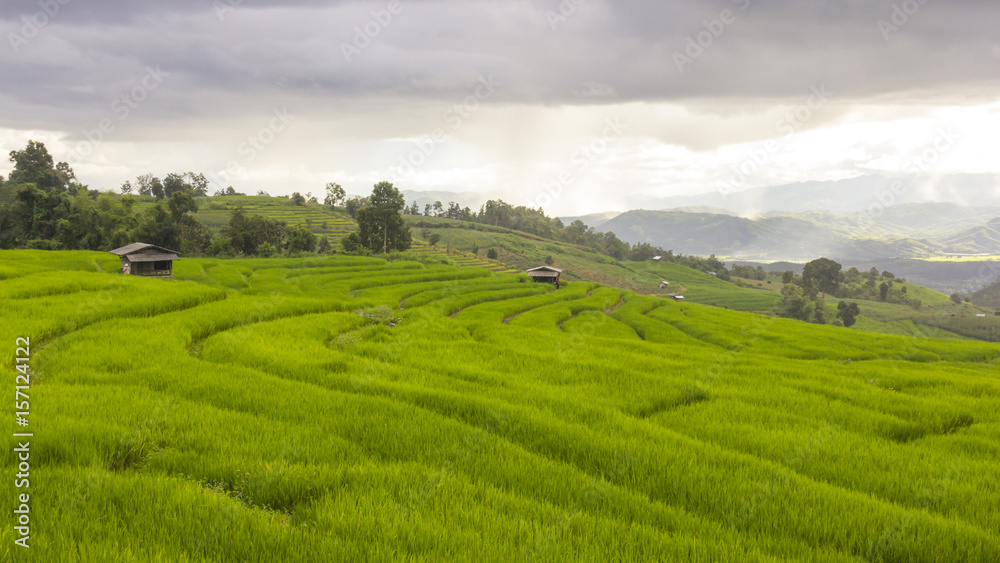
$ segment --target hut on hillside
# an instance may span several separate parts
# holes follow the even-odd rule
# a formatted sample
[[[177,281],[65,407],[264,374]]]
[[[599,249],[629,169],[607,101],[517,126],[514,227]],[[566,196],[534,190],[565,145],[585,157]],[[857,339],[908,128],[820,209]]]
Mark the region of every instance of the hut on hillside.
[[[173,277],[172,270],[172,262],[180,259],[176,251],[145,243],[134,243],[109,251],[121,258],[121,271],[126,274],[150,277]]]
[[[531,277],[534,282],[540,282],[551,283],[558,286],[560,277],[562,270],[560,269],[548,266],[542,266],[527,270],[527,274]]]
[[[659,285],[659,289],[665,289],[669,288],[669,282],[665,281],[661,281]]]
[[[684,301],[684,297],[685,296],[674,293],[670,293],[672,294],[668,294],[668,297],[675,301],[679,302]]]

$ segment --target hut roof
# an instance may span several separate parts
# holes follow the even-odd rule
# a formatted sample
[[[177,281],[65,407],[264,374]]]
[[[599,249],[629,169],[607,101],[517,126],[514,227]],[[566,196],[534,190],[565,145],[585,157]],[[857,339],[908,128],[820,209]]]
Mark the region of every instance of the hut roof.
[[[126,256],[132,262],[145,262],[175,260],[179,260],[178,252],[155,245],[144,243],[133,243],[110,251],[110,253],[120,256]]]
[[[149,253],[144,253],[142,254],[135,254],[127,255],[130,262],[145,262],[168,261],[179,260],[178,254],[155,253],[157,254]]]
[[[562,270],[560,269],[547,266],[542,266],[527,270],[528,274],[533,277],[557,277],[561,274]]]

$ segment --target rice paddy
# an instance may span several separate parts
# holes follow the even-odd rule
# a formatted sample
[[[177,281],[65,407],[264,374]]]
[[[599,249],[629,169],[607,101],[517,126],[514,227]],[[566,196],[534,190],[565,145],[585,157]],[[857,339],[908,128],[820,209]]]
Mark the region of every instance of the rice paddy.
[[[175,264],[176,279],[160,280],[117,275],[118,258],[97,252],[2,251],[0,263],[0,358],[13,396],[16,337],[31,339],[31,549],[17,547],[12,523],[17,491],[9,484],[0,500],[9,520],[0,533],[0,555],[4,561],[657,561],[1000,562],[1000,347],[982,342],[877,334],[673,301],[587,281],[570,281],[558,289],[493,269],[356,257],[226,260],[186,258]],[[16,438],[8,437],[3,471],[14,482]]]

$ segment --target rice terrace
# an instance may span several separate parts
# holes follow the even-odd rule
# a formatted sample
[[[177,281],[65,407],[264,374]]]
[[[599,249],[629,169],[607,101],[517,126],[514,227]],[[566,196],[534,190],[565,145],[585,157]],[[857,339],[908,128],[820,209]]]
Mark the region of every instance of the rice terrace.
[[[172,281],[118,275],[118,258],[103,252],[0,252],[3,342],[31,336],[31,471],[32,561],[592,560],[683,561],[1000,561],[998,408],[1000,352],[995,344],[874,334],[643,296],[593,283],[531,284],[525,276],[409,260],[335,256],[239,260],[181,259]],[[4,526],[2,547],[6,561],[14,556],[13,528]],[[9,344],[2,360],[8,375],[16,360]],[[13,515],[18,503],[8,494],[4,512]],[[8,454],[4,460],[9,477],[17,470]]]

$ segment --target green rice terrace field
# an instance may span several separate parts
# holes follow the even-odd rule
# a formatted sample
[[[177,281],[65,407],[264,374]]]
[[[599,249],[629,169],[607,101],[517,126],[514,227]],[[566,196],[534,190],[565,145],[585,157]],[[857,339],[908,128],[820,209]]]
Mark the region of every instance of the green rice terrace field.
[[[333,211],[327,206],[312,204],[297,205],[289,199],[278,197],[250,196],[215,196],[195,199],[199,206],[199,210],[193,217],[210,229],[216,231],[228,224],[232,210],[241,205],[247,214],[260,215],[285,222],[290,226],[304,226],[316,235],[328,237],[331,243],[339,245],[340,239],[351,231],[357,228],[354,222],[346,212]],[[151,198],[145,198],[141,203],[146,206],[151,206],[156,202]]]
[[[572,279],[558,290],[514,273],[405,260],[347,257],[227,260],[182,258],[171,280],[119,275],[117,257],[97,252],[1,251],[0,259],[0,356],[8,400],[21,384],[31,406],[8,403],[0,557],[4,561],[557,561],[1000,562],[1000,347],[994,343],[877,334],[674,301]],[[31,549],[20,547],[15,510],[21,510]],[[22,450],[29,441],[28,478],[14,448]],[[708,282],[690,291],[720,291]],[[17,384],[18,364],[30,377]],[[14,424],[23,409],[27,426]]]

